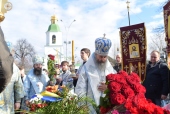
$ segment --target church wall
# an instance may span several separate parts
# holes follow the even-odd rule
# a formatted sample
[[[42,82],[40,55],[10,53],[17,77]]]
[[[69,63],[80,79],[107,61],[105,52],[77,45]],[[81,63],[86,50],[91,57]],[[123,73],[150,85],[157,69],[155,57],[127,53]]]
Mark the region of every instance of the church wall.
[[[62,37],[62,32],[51,32],[47,33],[48,35],[49,40],[48,43],[49,45],[53,46],[58,45],[56,46],[61,46],[63,44]],[[54,36],[55,40],[54,42],[53,38],[53,34],[55,37]]]

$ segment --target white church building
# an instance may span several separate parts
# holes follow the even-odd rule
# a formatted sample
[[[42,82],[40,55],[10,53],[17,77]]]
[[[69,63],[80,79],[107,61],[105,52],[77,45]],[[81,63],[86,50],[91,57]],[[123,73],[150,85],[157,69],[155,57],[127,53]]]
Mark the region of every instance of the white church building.
[[[47,68],[48,55],[50,54],[55,56],[56,63],[59,64],[64,60],[63,50],[63,46],[62,33],[60,30],[60,28],[58,24],[57,23],[57,18],[54,14],[52,17],[51,15],[51,24],[50,24],[46,33],[46,39],[45,52],[44,63],[43,67],[46,68]]]

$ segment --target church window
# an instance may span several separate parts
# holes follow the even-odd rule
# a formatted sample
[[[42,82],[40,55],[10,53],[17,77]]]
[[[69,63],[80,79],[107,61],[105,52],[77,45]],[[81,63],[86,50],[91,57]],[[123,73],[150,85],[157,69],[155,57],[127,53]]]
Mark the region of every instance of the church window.
[[[52,44],[55,44],[56,42],[56,36],[54,34],[52,37]]]

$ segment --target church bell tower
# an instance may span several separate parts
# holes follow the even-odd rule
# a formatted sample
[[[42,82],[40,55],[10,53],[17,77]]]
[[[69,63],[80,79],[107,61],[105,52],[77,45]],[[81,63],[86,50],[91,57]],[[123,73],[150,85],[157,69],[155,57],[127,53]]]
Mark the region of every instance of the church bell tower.
[[[44,66],[46,69],[48,55],[51,54],[55,56],[56,64],[60,64],[63,59],[63,47],[62,32],[61,33],[60,28],[58,24],[57,23],[57,19],[56,15],[52,15],[54,16],[51,16],[51,24],[50,24],[46,33],[46,38],[45,53]]]

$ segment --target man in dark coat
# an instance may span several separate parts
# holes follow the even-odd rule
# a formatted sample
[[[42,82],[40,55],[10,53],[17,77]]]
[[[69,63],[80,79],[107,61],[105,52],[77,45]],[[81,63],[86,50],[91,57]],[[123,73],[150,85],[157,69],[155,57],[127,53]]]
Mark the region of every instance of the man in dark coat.
[[[146,98],[152,100],[153,103],[159,106],[161,106],[161,100],[163,100],[167,98],[168,92],[168,72],[169,70],[167,64],[160,60],[160,53],[157,51],[152,51],[151,54],[151,59],[148,65],[147,64],[146,73],[146,77],[143,83],[143,84],[146,89],[146,95],[145,93]]]

